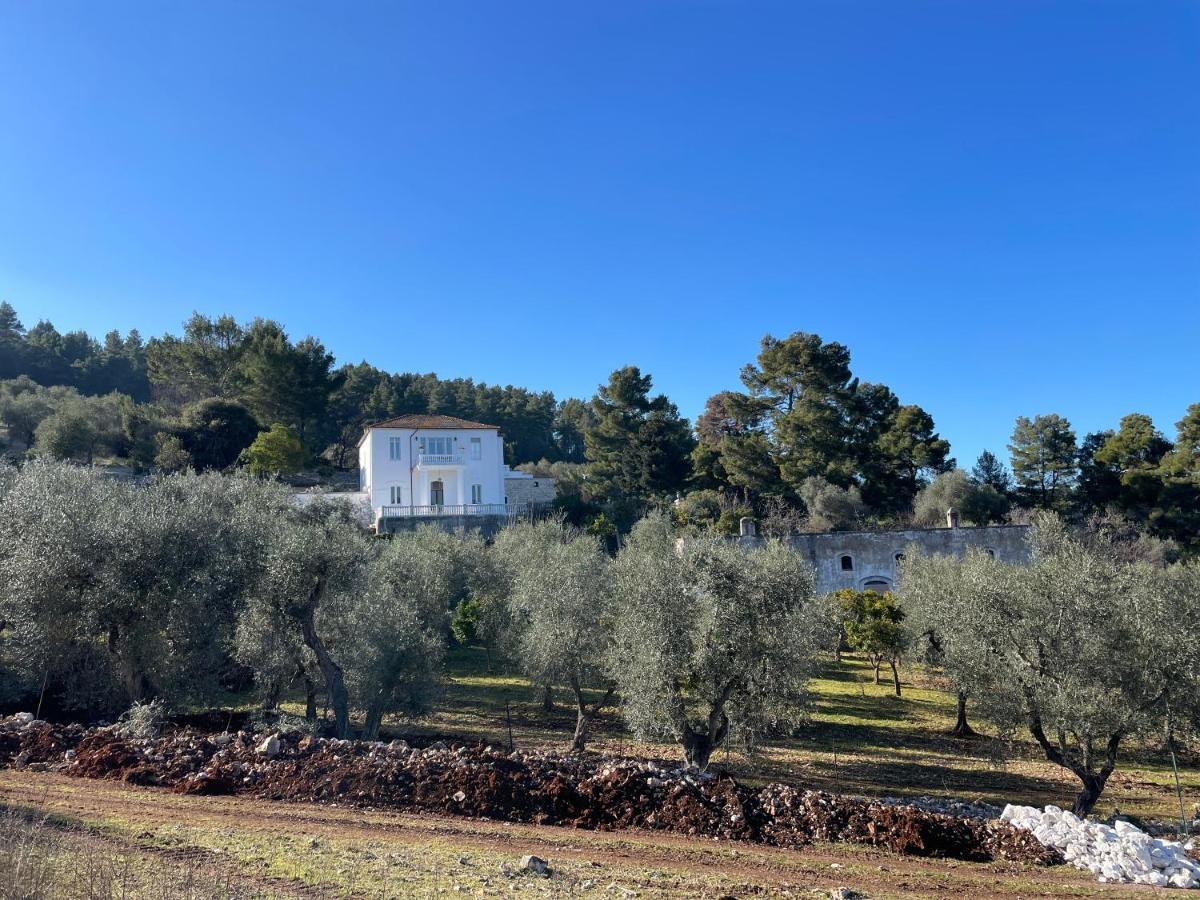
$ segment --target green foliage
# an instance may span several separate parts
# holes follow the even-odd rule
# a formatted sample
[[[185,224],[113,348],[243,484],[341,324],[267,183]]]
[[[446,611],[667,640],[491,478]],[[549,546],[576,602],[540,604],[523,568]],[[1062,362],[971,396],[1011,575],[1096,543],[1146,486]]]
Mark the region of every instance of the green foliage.
[[[1065,507],[1077,473],[1075,433],[1066,419],[1056,414],[1050,414],[1033,418],[1021,417],[1017,418],[1009,449],[1012,455],[1012,468],[1018,495],[1025,505],[1045,509],[1061,509]]]
[[[588,466],[588,492],[591,497],[610,502],[639,504],[650,498],[674,492],[682,487],[689,473],[689,457],[693,445],[687,423],[663,394],[650,398],[651,378],[632,366],[613,371],[607,385],[602,385],[592,403],[597,423],[585,435],[585,455]]]
[[[970,480],[962,470],[955,469],[939,475],[918,493],[914,502],[913,523],[919,527],[940,527],[946,525],[946,513],[951,508],[957,509],[965,522],[981,526],[1004,520],[1009,508],[1009,501],[989,484],[978,484]]]
[[[578,713],[573,749],[583,751],[591,719],[612,696],[613,686],[603,666],[611,643],[609,560],[599,540],[553,521],[517,525],[499,533],[491,550],[504,584],[505,621],[499,636],[502,650],[535,685],[566,684],[572,692]],[[588,708],[584,691],[595,688],[607,689],[609,695],[599,705]]]
[[[814,668],[818,649],[828,642],[832,620],[824,603],[813,596],[813,573],[800,556],[777,541],[752,550],[716,537],[688,538],[678,547],[667,517],[656,514],[638,523],[614,562],[614,646],[610,671],[622,691],[625,718],[637,734],[668,737],[681,741],[687,762],[704,768],[714,750],[730,738],[751,749],[766,730],[785,728],[803,717],[808,679]]]
[[[134,701],[158,695],[174,705],[210,698],[225,667],[239,599],[259,551],[257,518],[285,514],[287,499],[268,486],[210,476],[176,476],[136,486],[100,477],[91,470],[67,465],[36,462],[5,478],[0,505],[0,578],[7,586],[0,599],[0,619],[7,622],[8,665],[30,683],[45,681],[51,694],[94,713],[110,713]]]
[[[724,510],[713,528],[715,533],[728,536],[740,535],[741,519],[747,517],[753,518],[753,511],[745,506]]]
[[[981,453],[972,469],[970,477],[973,483],[982,487],[990,487],[1000,496],[1007,497],[1012,490],[1012,480],[1010,474],[1003,464],[993,453],[985,449]]]
[[[307,337],[293,344],[278,323],[257,319],[246,332],[241,354],[239,371],[240,387],[239,396],[258,421],[284,424],[292,428],[304,444],[316,448],[318,424],[324,420],[330,398],[340,380],[332,371],[334,359],[316,338]]]
[[[1041,515],[1035,522],[1032,534],[1033,562],[1028,566],[1006,565],[972,550],[965,559],[908,554],[900,581],[902,603],[921,624],[941,638],[944,666],[956,684],[969,688],[981,710],[1004,729],[1027,728],[1049,759],[1074,773],[1082,783],[1075,810],[1086,813],[1095,803],[1115,767],[1121,743],[1136,735],[1161,734],[1168,711],[1181,722],[1200,714],[1200,650],[1193,636],[1200,627],[1200,607],[1193,601],[1200,589],[1200,567],[1176,564],[1163,569],[1123,552],[1107,530],[1097,530],[1085,543],[1053,515]]]
[[[746,393],[724,392],[711,398],[697,428],[703,445],[711,449],[703,461],[706,483],[724,482],[754,498],[798,494],[806,480],[817,477],[840,488],[858,487],[869,506],[885,514],[904,510],[927,477],[945,467],[949,446],[934,430],[931,417],[917,406],[903,406],[886,386],[861,383],[851,376],[849,351],[842,344],[823,342],[818,336],[799,332],[784,339],[764,337],[756,362],[741,371]]]
[[[194,464],[191,456],[184,447],[182,442],[178,436],[164,433],[160,433],[155,436],[156,448],[154,459],[154,465],[162,472],[170,474],[182,472],[192,469]]]
[[[808,514],[807,529],[813,531],[833,531],[851,529],[858,523],[864,511],[864,505],[857,487],[842,488],[819,476],[811,476],[800,485],[799,494]]]
[[[279,476],[294,474],[302,470],[308,457],[299,435],[290,427],[276,423],[268,430],[259,434],[242,455],[250,472],[260,476],[270,475]]]
[[[52,414],[41,420],[35,431],[35,446],[39,453],[53,459],[70,460],[90,464],[100,455],[118,455],[123,447],[122,410],[118,394],[101,397],[87,397],[75,395],[65,397],[57,404]]]
[[[189,455],[194,466],[199,469],[226,469],[236,464],[242,451],[249,447],[261,431],[259,423],[243,405],[237,402],[213,397],[190,405],[182,411],[177,434],[183,448]]]
[[[868,656],[874,669],[876,684],[879,679],[879,670],[882,662],[890,662],[894,665],[906,648],[907,638],[903,625],[905,614],[891,593],[882,594],[872,591],[855,591],[846,589],[834,593],[833,598],[839,607],[846,640],[850,647]],[[896,688],[898,694],[900,687],[897,675]]]
[[[457,643],[462,646],[473,646],[482,642],[483,638],[479,627],[482,614],[482,603],[477,597],[468,597],[458,603],[454,610],[450,625],[452,633]]]

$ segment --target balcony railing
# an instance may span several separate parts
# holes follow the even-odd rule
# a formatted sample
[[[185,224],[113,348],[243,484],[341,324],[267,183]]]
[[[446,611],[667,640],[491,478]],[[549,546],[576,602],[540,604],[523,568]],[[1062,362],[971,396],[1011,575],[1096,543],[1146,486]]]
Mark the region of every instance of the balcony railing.
[[[425,505],[411,506],[387,505],[379,507],[379,518],[443,517],[452,516],[506,516],[514,518],[529,513],[529,504],[502,504]]]
[[[465,463],[463,455],[459,454],[430,454],[422,453],[417,455],[417,467],[428,467],[463,466]]]

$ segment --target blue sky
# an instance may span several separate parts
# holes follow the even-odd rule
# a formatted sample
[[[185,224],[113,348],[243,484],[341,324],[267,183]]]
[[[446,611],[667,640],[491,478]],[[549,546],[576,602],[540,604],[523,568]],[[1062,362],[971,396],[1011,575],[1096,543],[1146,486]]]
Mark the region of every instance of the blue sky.
[[[1002,451],[1016,415],[1060,411],[1082,432],[1112,425],[1128,411],[1147,411],[1168,432],[1200,390],[1200,3],[1169,0],[714,2],[453,2],[350,4],[291,2],[0,2],[0,292],[29,323],[48,317],[62,329],[172,331],[193,311],[279,318],[294,336],[316,333],[340,359],[589,396],[614,366],[637,363],[692,417],[710,393],[733,386],[763,334],[808,330],[850,346],[856,372],[927,408],[967,464],[983,446]]]

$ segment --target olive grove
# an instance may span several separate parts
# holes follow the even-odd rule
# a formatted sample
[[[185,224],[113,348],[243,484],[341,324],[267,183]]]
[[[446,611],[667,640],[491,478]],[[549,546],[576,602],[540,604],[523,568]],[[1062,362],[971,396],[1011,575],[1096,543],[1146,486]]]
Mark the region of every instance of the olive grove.
[[[1052,514],[1037,518],[1031,533],[1032,559],[1030,566],[1009,566],[973,550],[963,559],[907,553],[900,583],[900,599],[916,621],[938,637],[942,663],[955,684],[970,692],[982,712],[1004,730],[1027,729],[1048,760],[1072,772],[1081,784],[1073,807],[1080,816],[1092,810],[1117,764],[1122,746],[1141,736],[1161,734],[1168,721],[1195,723],[1200,712],[1200,649],[1194,637],[1200,630],[1200,566],[1178,564],[1162,568],[1125,556],[1096,534],[1085,543]]]
[[[467,592],[473,560],[483,556],[481,541],[423,530],[384,542],[373,540],[339,509],[318,504],[297,510],[282,487],[266,481],[214,474],[177,474],[136,485],[104,478],[94,470],[64,464],[33,462],[20,469],[0,468],[0,672],[0,690],[10,699],[37,695],[85,717],[107,717],[137,701],[158,697],[176,708],[211,705],[252,681],[258,684],[266,708],[276,707],[285,688],[303,682],[309,719],[315,719],[318,693],[332,705],[337,735],[349,735],[351,709],[363,709],[371,736],[385,713],[425,710],[438,680],[450,608]]]

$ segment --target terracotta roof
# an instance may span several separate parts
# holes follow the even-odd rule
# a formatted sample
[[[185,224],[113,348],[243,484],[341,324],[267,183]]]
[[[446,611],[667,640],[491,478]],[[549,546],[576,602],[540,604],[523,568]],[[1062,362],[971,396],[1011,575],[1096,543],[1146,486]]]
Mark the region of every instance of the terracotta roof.
[[[482,429],[491,430],[498,429],[498,426],[485,424],[445,415],[414,414],[398,417],[369,425],[366,429],[377,428],[453,429]]]

